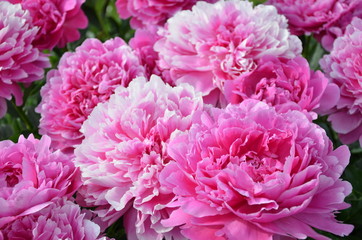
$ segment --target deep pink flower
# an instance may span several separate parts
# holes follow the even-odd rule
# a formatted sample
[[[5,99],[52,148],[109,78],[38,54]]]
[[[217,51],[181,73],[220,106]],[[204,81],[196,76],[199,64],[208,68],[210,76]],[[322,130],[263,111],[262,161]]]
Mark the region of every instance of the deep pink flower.
[[[6,224],[15,220],[20,217],[35,213],[46,207],[59,198],[72,196],[81,184],[79,171],[69,157],[59,151],[54,152],[50,150],[50,138],[44,135],[39,141],[30,135],[27,139],[22,136],[18,139],[18,143],[14,143],[9,140],[0,142],[0,207],[0,229]]]
[[[254,99],[266,102],[266,103],[279,109],[297,109],[311,112],[314,118],[318,117],[313,111],[318,108],[327,109],[335,105],[338,101],[339,89],[337,85],[330,83],[323,73],[319,71],[314,72],[310,68],[307,60],[299,56],[292,59],[279,58],[269,55],[263,57],[258,61],[258,65],[255,70],[232,81],[225,81],[225,96],[228,101],[232,103],[239,103],[247,99]],[[319,104],[323,94],[327,94],[332,97],[327,102],[322,102],[326,105]]]
[[[4,116],[6,112],[6,99],[10,100],[14,95],[17,105],[22,105],[22,92],[18,83],[30,83],[36,80],[43,78],[45,68],[50,66],[48,58],[32,45],[38,30],[37,28],[32,26],[31,18],[28,11],[22,10],[21,6],[17,4],[13,5],[5,1],[0,1],[0,13],[1,17],[0,22],[0,117]]]
[[[29,11],[32,18],[33,25],[39,27],[39,31],[33,44],[40,49],[53,49],[55,46],[64,48],[67,43],[78,40],[80,37],[79,29],[83,29],[87,27],[88,23],[87,17],[81,9],[81,6],[86,0],[8,0],[8,1],[21,4],[23,9],[25,9]]]
[[[145,76],[145,69],[141,66],[140,61],[131,48],[121,38],[115,38],[102,43],[97,39],[88,39],[73,53],[68,52],[63,55],[59,63],[57,70],[51,70],[47,76],[47,83],[41,90],[42,101],[36,110],[42,115],[40,122],[40,133],[49,135],[52,139],[53,146],[58,149],[69,150],[73,149],[74,145],[81,143],[83,136],[79,131],[83,123],[96,105],[107,100],[117,86],[127,86],[132,79],[138,76]]]
[[[340,139],[343,143],[348,144],[358,140],[360,141],[360,145],[362,146],[362,88],[361,84],[362,78],[362,19],[354,18],[351,24],[348,26],[344,35],[336,39],[332,50],[330,54],[325,56],[320,62],[322,68],[333,83],[337,84],[340,89],[340,98],[335,107],[331,109],[328,119],[332,124],[333,129],[340,135]]]
[[[153,75],[148,83],[144,78],[137,78],[131,82],[128,88],[118,87],[108,102],[99,104],[84,123],[82,128],[85,138],[82,143],[75,149],[76,165],[80,167],[84,184],[79,191],[86,206],[97,207],[96,212],[108,226],[124,214],[123,222],[129,239],[172,239],[180,239],[178,229],[163,227],[159,222],[168,217],[172,209],[164,206],[171,201],[174,195],[167,189],[160,186],[158,177],[160,172],[171,160],[165,151],[171,134],[176,130],[184,131],[189,128],[194,111],[203,108],[202,95],[196,94],[190,85],[181,85],[173,88],[165,84],[158,76]]]
[[[344,199],[351,191],[351,185],[339,178],[348,163],[350,154],[347,146],[342,146],[335,150],[323,129],[309,121],[301,111],[291,111],[284,113],[277,113],[274,108],[262,102],[249,99],[238,105],[229,105],[224,109],[212,109],[196,116],[189,131],[173,135],[168,146],[167,154],[175,160],[164,168],[160,175],[161,187],[172,188],[177,198],[170,204],[174,207],[179,206],[163,224],[170,227],[181,225],[182,232],[188,239],[222,239],[269,240],[278,235],[304,239],[308,237],[315,239],[329,239],[312,230],[316,228],[342,236],[350,233],[354,226],[338,223],[334,217],[335,211],[347,208],[348,204],[344,203]]]
[[[277,8],[279,13],[285,15],[288,19],[289,26],[292,33],[298,35],[309,34],[314,33],[318,33],[329,28],[344,15],[348,14],[355,9],[357,5],[360,0],[268,0],[267,3],[273,5]]]
[[[105,238],[99,238],[100,232],[100,227],[91,221],[92,213],[87,210],[81,210],[79,206],[72,202],[65,199],[61,199],[39,211],[18,219],[2,228],[0,234],[0,240],[7,239],[22,239],[27,240],[31,239],[38,240],[57,240],[61,239],[78,240],[86,240],[107,239]]]
[[[131,17],[130,23],[132,28],[137,28],[144,27],[150,25],[162,25],[166,22],[168,18],[172,16],[177,12],[181,10],[190,9],[198,0],[146,0],[148,1],[140,0],[116,0],[116,6],[119,14],[122,19],[126,19]],[[203,0],[212,3],[218,0]]]
[[[223,90],[223,86],[225,81],[234,79],[255,69],[257,65],[256,61],[265,55],[271,55],[292,58],[300,54],[301,50],[301,41],[296,37],[289,34],[285,17],[278,15],[276,9],[272,6],[259,5],[253,8],[252,3],[247,1],[234,0],[226,1],[222,0],[214,4],[199,2],[189,11],[181,11],[167,21],[164,31],[158,31],[162,37],[154,46],[160,57],[159,66],[161,70],[169,71],[171,80],[176,84],[184,82],[191,84],[205,96],[209,96],[206,102],[215,103],[218,98],[219,90]]]

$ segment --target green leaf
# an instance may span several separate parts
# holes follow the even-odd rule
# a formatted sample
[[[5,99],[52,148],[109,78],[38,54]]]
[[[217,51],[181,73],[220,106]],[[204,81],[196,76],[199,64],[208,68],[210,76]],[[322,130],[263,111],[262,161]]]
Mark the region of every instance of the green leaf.
[[[0,140],[5,140],[10,138],[14,133],[12,126],[10,124],[0,123]]]
[[[120,218],[108,228],[106,230],[106,235],[111,238],[113,238],[117,240],[127,240],[127,238],[123,225],[123,220],[124,219]]]

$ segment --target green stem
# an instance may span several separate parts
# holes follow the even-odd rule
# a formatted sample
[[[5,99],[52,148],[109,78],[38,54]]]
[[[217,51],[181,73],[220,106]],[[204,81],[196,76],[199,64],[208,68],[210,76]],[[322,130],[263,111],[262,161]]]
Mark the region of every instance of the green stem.
[[[105,12],[109,3],[109,0],[106,0],[106,2],[102,7],[101,12],[98,12],[97,10],[96,15],[98,20],[101,26],[102,31],[102,35],[104,35],[108,38],[109,38],[108,31],[109,33],[109,29],[108,29],[104,19],[105,19],[105,14],[106,16]]]
[[[32,96],[39,92],[40,92],[41,88],[43,87],[45,83],[43,84],[38,84],[32,88],[29,95]]]
[[[20,118],[23,122],[25,125],[27,129],[27,130],[32,131],[34,128],[23,110],[23,108],[16,105],[13,99],[11,102],[13,106]]]
[[[325,121],[327,127],[330,133],[332,139],[331,139],[333,143],[333,145],[335,148],[339,146],[340,144],[340,143],[337,136],[336,135],[336,134],[333,129],[331,125],[328,121]]]
[[[311,42],[310,40],[311,36],[306,36],[305,34],[304,38],[305,42],[304,40],[304,57],[308,60],[309,60],[310,48],[310,42]]]

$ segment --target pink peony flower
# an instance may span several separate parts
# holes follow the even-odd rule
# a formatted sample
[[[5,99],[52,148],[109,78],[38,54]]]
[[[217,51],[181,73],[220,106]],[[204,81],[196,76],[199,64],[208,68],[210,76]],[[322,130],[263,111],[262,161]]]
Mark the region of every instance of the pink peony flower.
[[[310,68],[307,60],[299,56],[293,59],[277,58],[276,56],[264,56],[258,61],[258,65],[255,70],[236,79],[225,83],[225,96],[228,101],[232,103],[239,103],[247,99],[254,99],[266,102],[269,106],[274,106],[278,109],[285,109],[289,110],[292,108],[311,112],[314,119],[318,116],[312,111],[318,108],[327,109],[336,104],[338,100],[339,89],[337,85],[330,83],[323,73],[319,71],[314,72]],[[324,106],[319,103],[324,93],[331,96],[328,102],[323,102]]]
[[[342,36],[344,33],[346,28],[351,22],[354,17],[357,17],[362,18],[362,2],[360,1],[359,3],[354,5],[354,7],[351,7],[349,11],[345,12],[339,19],[334,22],[330,26],[319,33],[314,35],[322,45],[327,51],[331,51],[333,47],[333,44],[336,38]]]
[[[18,219],[12,223],[7,225],[1,229],[2,237],[0,232],[0,240],[7,239],[22,239],[27,240],[31,239],[56,240],[62,239],[77,240],[84,240],[107,239],[100,237],[100,227],[91,221],[90,217],[93,215],[89,210],[81,210],[79,206],[72,202],[65,199],[61,199],[37,212]]]
[[[145,67],[147,77],[149,77],[153,74],[158,75],[162,75],[162,71],[158,67],[156,63],[158,59],[158,53],[154,51],[153,47],[156,41],[160,38],[157,34],[158,27],[151,25],[146,28],[142,28],[136,29],[134,36],[129,42],[130,47],[135,50],[136,54],[141,60],[142,65]]]
[[[177,12],[181,10],[190,9],[198,0],[182,0],[184,1],[176,0],[150,0],[146,1],[140,0],[116,0],[116,6],[119,14],[122,19],[126,19],[131,17],[130,23],[132,28],[139,28],[151,25],[162,25],[172,16]],[[203,0],[205,1],[213,3],[218,0]]]
[[[349,26],[348,26],[344,35],[336,39],[334,46],[330,54],[325,56],[320,62],[322,68],[333,83],[337,84],[340,89],[340,98],[337,104],[331,110],[328,119],[332,124],[333,129],[338,133],[342,142],[346,144],[359,140],[361,147],[362,145],[362,88],[361,84],[362,76],[362,19],[355,18]]]
[[[238,105],[229,105],[224,109],[212,109],[196,116],[189,131],[174,133],[169,143],[167,152],[174,160],[164,168],[160,174],[161,186],[173,189],[176,197],[170,205],[180,208],[172,212],[170,218],[161,222],[167,227],[181,226],[182,232],[188,239],[220,239],[271,240],[274,235],[302,239],[309,237],[319,240],[327,238],[315,232],[313,228],[333,233],[341,236],[349,234],[354,226],[339,223],[334,218],[334,213],[349,206],[343,200],[351,191],[351,185],[339,178],[348,163],[350,154],[347,146],[342,146],[335,150],[323,129],[309,121],[301,111],[291,111],[284,113],[279,113],[265,103],[250,99]]]
[[[168,217],[172,209],[164,206],[171,201],[174,196],[168,189],[162,188],[159,183],[159,173],[172,159],[167,155],[166,150],[170,135],[176,130],[184,131],[189,128],[194,112],[203,107],[202,96],[195,93],[192,87],[188,85],[181,85],[173,88],[165,84],[158,76],[153,75],[148,83],[143,77],[134,79],[127,88],[120,86],[107,102],[98,105],[84,123],[82,128],[85,138],[82,143],[75,149],[76,165],[80,167],[84,184],[79,191],[82,196],[83,204],[90,207],[97,206],[96,212],[108,226],[124,214],[123,222],[129,239],[172,239],[182,239],[177,229],[163,227],[159,222]]]
[[[160,57],[159,66],[161,70],[169,71],[171,80],[176,84],[184,82],[191,84],[205,96],[209,96],[205,100],[211,103],[215,103],[221,90],[222,92],[225,81],[234,79],[257,68],[257,62],[263,55],[271,55],[288,58],[293,58],[301,53],[301,41],[295,36],[291,36],[287,29],[287,20],[282,16],[277,14],[276,9],[271,6],[259,5],[253,8],[252,3],[247,1],[232,0],[228,1],[222,0],[214,4],[199,2],[189,11],[181,11],[167,21],[164,31],[158,32],[163,36],[154,46]]]
[[[117,86],[127,86],[132,79],[138,76],[145,76],[145,69],[140,65],[140,61],[131,48],[121,38],[116,38],[107,41],[102,44],[98,39],[88,39],[73,53],[68,52],[63,55],[58,66],[58,70],[51,70],[47,76],[47,82],[41,91],[42,101],[36,110],[41,114],[40,126],[40,133],[49,135],[52,139],[53,147],[67,151],[73,150],[74,145],[80,144],[83,138],[83,134],[79,132],[81,126],[96,105],[107,100]]]
[[[285,15],[288,19],[290,29],[293,34],[300,35],[306,34],[317,33],[328,29],[337,21],[343,16],[354,10],[360,0],[268,0],[267,3],[273,5],[277,8],[279,13]]]
[[[31,19],[28,11],[22,10],[20,5],[16,4],[14,5],[2,0],[0,3],[0,13],[1,17],[0,22],[0,103],[0,117],[4,116],[6,112],[6,99],[10,100],[14,95],[17,106],[22,104],[22,93],[21,88],[17,83],[30,83],[36,80],[43,78],[44,68],[49,67],[50,65],[47,57],[32,45],[38,30],[37,28],[32,26]]]
[[[67,43],[75,41],[80,38],[80,34],[78,30],[86,28],[88,24],[88,20],[81,8],[81,6],[86,0],[7,0],[13,3],[20,3],[23,9],[25,9],[29,11],[32,18],[33,25],[39,27],[39,31],[33,44],[40,49],[52,49],[56,46],[64,48]]]
[[[20,135],[18,143],[14,143],[9,140],[0,142],[0,207],[0,229],[7,224],[21,217],[37,212],[46,207],[59,198],[72,196],[81,184],[79,171],[74,165],[70,158],[59,151],[53,152],[50,149],[50,138],[44,135],[39,141],[30,135],[27,139]]]

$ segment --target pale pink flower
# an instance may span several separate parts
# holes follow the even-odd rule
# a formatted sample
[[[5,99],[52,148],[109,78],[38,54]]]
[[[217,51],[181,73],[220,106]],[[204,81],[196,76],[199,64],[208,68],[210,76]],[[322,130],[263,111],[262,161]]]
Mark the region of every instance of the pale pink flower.
[[[88,23],[88,19],[80,7],[86,0],[7,0],[13,3],[20,3],[23,9],[25,9],[29,11],[32,18],[32,25],[39,27],[39,31],[36,36],[34,43],[34,45],[40,49],[53,49],[55,46],[60,47],[65,47],[67,43],[78,40],[80,37],[79,29],[83,29],[87,27]]]
[[[68,52],[63,55],[56,70],[51,70],[47,76],[47,82],[41,90],[42,101],[36,110],[41,114],[40,125],[40,133],[49,135],[52,139],[52,146],[65,151],[72,150],[75,145],[80,144],[83,138],[83,134],[79,132],[81,126],[96,105],[107,100],[117,86],[127,86],[132,79],[138,76],[145,76],[145,68],[141,66],[140,61],[131,48],[121,38],[114,38],[103,43],[96,39],[89,38],[73,53]]]
[[[129,239],[172,239],[180,239],[180,234],[177,229],[163,227],[159,222],[168,217],[172,209],[164,206],[171,201],[174,196],[169,190],[160,186],[158,177],[160,172],[172,159],[167,155],[166,150],[170,135],[176,130],[184,131],[189,128],[194,111],[203,108],[202,95],[194,92],[190,85],[181,85],[173,88],[165,83],[157,76],[153,75],[148,83],[144,77],[137,78],[131,82],[128,88],[118,87],[108,102],[99,104],[84,123],[82,128],[85,138],[82,143],[75,149],[76,165],[80,167],[84,185],[78,190],[84,205],[96,208],[96,212],[108,226],[124,214],[123,222]]]
[[[54,152],[50,150],[50,138],[44,135],[39,141],[30,135],[27,139],[20,135],[18,143],[14,143],[9,140],[0,142],[0,218],[0,229],[5,225],[21,217],[37,212],[46,207],[59,198],[72,196],[81,184],[79,171],[69,157],[59,151]]]
[[[347,146],[342,146],[333,151],[333,145],[322,128],[311,122],[301,111],[291,111],[279,114],[275,109],[260,101],[249,99],[237,105],[229,105],[224,109],[213,108],[195,116],[190,130],[185,132],[175,132],[170,141],[167,152],[174,161],[165,167],[160,175],[161,186],[172,189],[176,196],[170,205],[179,209],[172,212],[170,218],[161,222],[167,227],[180,226],[185,237],[189,239],[270,240],[275,236],[293,237],[299,239],[310,237],[314,239],[329,239],[316,232],[313,228],[333,233],[341,236],[348,235],[354,226],[342,224],[335,219],[334,213],[349,206],[343,199],[352,191],[350,183],[341,180],[340,177],[349,160],[350,153]]]
[[[21,105],[23,101],[21,88],[17,83],[23,83],[28,84],[34,81],[43,78],[45,68],[50,66],[48,58],[36,48],[32,45],[38,31],[38,28],[32,26],[32,21],[28,11],[24,11],[19,4],[11,4],[5,1],[0,1],[0,13],[1,17],[0,22],[0,117],[4,116],[6,112],[6,99],[9,100],[14,96],[17,105]]]
[[[232,80],[256,68],[258,59],[265,55],[273,55],[288,58],[293,58],[301,53],[301,42],[297,37],[289,34],[287,22],[284,16],[278,15],[276,9],[272,6],[259,5],[253,8],[252,2],[236,0],[226,1],[222,0],[214,4],[199,2],[189,11],[181,11],[168,20],[164,30],[158,33],[163,36],[155,45],[155,49],[159,54],[160,59],[159,66],[161,70],[169,71],[171,80],[176,84],[184,82],[192,85],[205,96],[208,96],[207,102],[214,103],[218,100],[218,95],[223,89],[224,81]]]
[[[189,9],[199,0],[146,0],[148,1],[140,0],[116,0],[116,6],[119,14],[122,19],[126,19],[131,17],[130,23],[132,28],[139,28],[151,25],[162,25],[166,22],[168,18],[172,16],[177,12],[182,10]],[[212,3],[218,0],[203,0]]]
[[[72,202],[65,199],[60,199],[39,211],[29,215],[20,218],[0,229],[3,236],[0,235],[0,240],[6,239],[31,240],[29,239],[38,240],[57,240],[61,239],[78,240],[86,240],[107,239],[100,237],[100,227],[91,221],[92,213],[86,209],[81,210],[79,206]]]
[[[342,142],[346,144],[359,140],[361,147],[362,145],[362,88],[361,84],[362,78],[362,19],[354,18],[351,24],[348,26],[344,35],[336,39],[332,50],[330,54],[325,56],[320,62],[322,68],[333,83],[337,84],[340,89],[340,98],[335,107],[330,110],[328,120],[331,121],[333,129],[338,133]]]
[[[279,58],[269,55],[263,57],[258,61],[258,65],[255,70],[232,81],[226,81],[224,94],[226,99],[232,103],[239,103],[247,99],[254,99],[266,102],[266,103],[279,109],[287,109],[285,110],[296,109],[308,112],[316,119],[317,115],[315,112],[318,108],[324,110],[334,106],[338,100],[339,89],[337,85],[330,83],[323,73],[319,71],[314,72],[310,68],[307,60],[299,56],[293,59]],[[324,93],[331,96],[327,103],[323,101],[324,105],[319,103]]]

